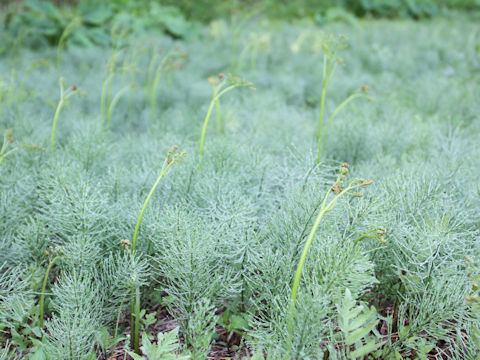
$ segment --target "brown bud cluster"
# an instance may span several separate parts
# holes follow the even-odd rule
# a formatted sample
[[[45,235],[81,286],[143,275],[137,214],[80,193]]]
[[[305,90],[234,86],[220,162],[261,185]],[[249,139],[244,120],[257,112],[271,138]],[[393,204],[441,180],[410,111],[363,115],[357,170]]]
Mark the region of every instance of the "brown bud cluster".
[[[131,244],[129,240],[127,239],[124,239],[120,240],[120,243],[122,247],[126,250],[128,250],[130,248]]]
[[[335,184],[337,185],[333,185],[331,188],[331,191],[335,193],[335,194],[339,194],[342,190],[343,189],[339,186],[341,185]]]
[[[362,85],[361,89],[364,93],[368,93],[370,91],[370,87],[366,85]]]

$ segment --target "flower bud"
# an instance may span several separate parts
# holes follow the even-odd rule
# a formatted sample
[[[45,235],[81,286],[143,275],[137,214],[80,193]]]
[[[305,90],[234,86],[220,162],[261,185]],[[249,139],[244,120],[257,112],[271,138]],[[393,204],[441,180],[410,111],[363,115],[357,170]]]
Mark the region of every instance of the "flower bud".
[[[342,190],[340,186],[341,185],[335,184],[337,185],[334,185],[331,187],[331,191],[335,193],[335,194],[339,194]]]
[[[121,246],[126,250],[128,250],[131,245],[130,241],[127,239],[122,239],[121,241],[120,239]]]
[[[361,89],[364,93],[368,93],[370,91],[370,87],[366,85],[362,85]]]

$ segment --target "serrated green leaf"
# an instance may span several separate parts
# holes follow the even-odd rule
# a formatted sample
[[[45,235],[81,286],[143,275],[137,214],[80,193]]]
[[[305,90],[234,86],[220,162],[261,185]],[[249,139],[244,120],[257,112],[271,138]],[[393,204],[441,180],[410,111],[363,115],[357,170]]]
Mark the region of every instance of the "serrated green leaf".
[[[232,315],[230,318],[230,322],[227,328],[228,331],[230,331],[242,329],[248,329],[249,327],[248,321],[243,317],[239,315]]]
[[[364,324],[368,322],[368,321],[372,316],[376,314],[376,311],[373,307],[369,312],[362,314],[356,317],[349,325],[349,329],[352,329],[349,331],[352,331],[360,327]]]
[[[362,358],[367,355],[378,349],[386,343],[384,340],[384,342],[376,343],[374,339],[368,343],[358,348],[354,351],[349,354],[349,358],[352,359]]]
[[[34,354],[29,357],[30,360],[47,360],[47,357],[43,349],[42,348],[38,348],[40,349],[35,350]]]
[[[373,328],[377,325],[378,321],[378,320],[367,326],[356,330],[346,336],[345,341],[347,345],[351,345],[359,341],[363,338],[369,333],[370,333]]]

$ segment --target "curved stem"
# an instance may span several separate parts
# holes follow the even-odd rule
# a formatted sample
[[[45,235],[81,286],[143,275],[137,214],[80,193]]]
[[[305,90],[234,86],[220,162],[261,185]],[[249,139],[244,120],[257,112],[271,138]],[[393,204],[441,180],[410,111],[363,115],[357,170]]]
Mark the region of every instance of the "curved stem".
[[[136,346],[135,341],[134,332],[135,334],[135,300],[133,299],[136,299],[135,294],[135,290],[132,286],[131,292],[130,311],[130,345],[131,349],[135,349]]]
[[[129,90],[130,86],[131,85],[128,85],[121,89],[115,96],[109,106],[107,112],[107,121],[106,123],[107,129],[110,125],[111,121],[111,117],[114,109],[116,105],[125,92]]]
[[[292,289],[290,299],[290,303],[287,315],[288,345],[291,350],[291,344],[293,333],[293,319],[295,312],[296,301],[303,270],[307,257],[310,248],[320,223],[325,214],[332,210],[337,201],[344,195],[354,189],[364,186],[365,184],[362,180],[360,183],[355,180],[350,183],[350,185],[339,193],[329,202],[328,201],[331,190],[329,189],[326,194],[323,201],[318,214],[306,241],[299,260],[292,285]],[[341,180],[340,175],[333,186],[340,184]]]
[[[206,133],[206,132],[211,115],[214,107],[221,97],[221,96],[241,85],[231,85],[219,92],[216,90],[209,106],[203,125],[200,139],[199,150],[199,169],[201,166],[201,161],[204,151],[204,144]]]
[[[353,100],[360,97],[365,97],[365,95],[361,93],[356,93],[351,95],[346,99],[338,106],[328,120],[326,126],[327,131],[328,129],[333,121],[333,120],[344,107]]]
[[[45,292],[48,276],[51,269],[56,261],[60,258],[61,258],[61,255],[59,255],[53,259],[48,266],[44,277],[39,305],[40,309],[40,328],[43,328],[44,322],[44,304]]]
[[[59,116],[60,113],[64,103],[64,98],[62,97],[59,102],[56,109],[53,121],[51,135],[51,149],[52,153],[54,151],[55,141],[55,136],[57,123]]]
[[[138,286],[135,291],[136,295],[135,300],[136,298],[135,315],[135,331],[134,335],[135,347],[135,351],[138,355],[139,351],[139,342],[140,322],[140,289]]]
[[[221,132],[222,131],[221,116],[220,102],[218,99],[216,102],[216,110],[215,108],[216,116],[216,127],[217,133]]]
[[[153,123],[155,116],[155,108],[156,94],[156,90],[162,74],[163,73],[163,69],[166,62],[170,57],[170,54],[167,54],[162,60],[158,66],[156,71],[155,74],[154,80],[151,86],[150,91],[151,113],[151,123]]]
[[[102,87],[101,98],[100,121],[102,129],[103,129],[104,122],[105,104],[108,103],[107,99],[107,93],[114,75],[113,69],[109,69],[109,72],[107,77],[103,82]]]
[[[317,163],[319,163],[321,159],[323,132],[324,112],[325,104],[326,90],[328,82],[327,75],[327,58],[324,54],[323,63],[323,79],[321,95],[320,111],[319,118],[318,140],[317,157]]]
[[[137,240],[140,227],[143,217],[145,211],[152,196],[160,181],[165,175],[168,169],[173,163],[175,161],[172,161],[169,165],[166,158],[163,164],[161,173],[152,187],[143,205],[136,224],[133,236],[132,245],[131,249],[133,254],[135,252],[136,248]]]
[[[199,148],[199,152],[200,160],[203,155],[204,149],[204,144],[206,132],[209,120],[211,116],[211,114],[215,105],[215,101],[212,100],[209,107],[203,124]]]
[[[174,147],[169,153],[166,159],[164,160],[160,174],[152,187],[145,200],[139,215],[134,231],[131,249],[131,255],[135,255],[139,229],[145,212],[149,202],[153,195],[160,181],[166,174],[168,170],[176,161],[176,157],[171,157],[176,148]],[[131,346],[138,355],[139,351],[139,343],[140,299],[140,287],[136,285],[135,290],[132,286],[131,303],[131,315],[130,319],[131,335]]]

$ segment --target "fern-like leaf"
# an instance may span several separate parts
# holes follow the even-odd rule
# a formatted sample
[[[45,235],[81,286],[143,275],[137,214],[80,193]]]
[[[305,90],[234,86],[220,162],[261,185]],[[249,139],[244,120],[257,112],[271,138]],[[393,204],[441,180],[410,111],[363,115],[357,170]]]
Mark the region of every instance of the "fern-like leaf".
[[[349,359],[359,359],[374,352],[384,345],[385,342],[377,342],[376,338],[370,335],[372,331],[378,323],[377,310],[373,307],[369,309],[364,304],[357,304],[349,289],[347,288],[343,299],[341,305],[337,307],[338,311],[338,323],[343,335],[346,347],[345,352]],[[350,350],[353,345],[355,350]]]

